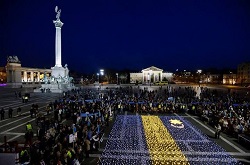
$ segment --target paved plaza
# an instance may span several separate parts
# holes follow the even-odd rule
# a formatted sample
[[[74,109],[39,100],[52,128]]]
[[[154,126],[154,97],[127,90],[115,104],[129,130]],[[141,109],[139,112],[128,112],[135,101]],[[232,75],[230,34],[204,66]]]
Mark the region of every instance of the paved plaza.
[[[32,104],[38,104],[39,110],[42,113],[46,113],[45,107],[51,102],[53,102],[63,96],[62,94],[46,93],[33,93],[33,88],[12,88],[0,87],[0,108],[5,108],[5,119],[0,121],[0,144],[2,145],[4,142],[4,137],[5,135],[8,141],[17,141],[20,145],[24,144],[25,139],[24,137],[26,130],[25,126],[29,121],[33,125],[34,133],[36,129],[36,119],[30,117],[30,109]],[[236,138],[230,137],[222,132],[220,139],[214,139],[214,133],[215,129],[210,126],[202,121],[196,116],[191,115],[186,113],[181,114],[171,114],[171,116],[175,116],[175,118],[183,118],[182,122],[187,122],[194,126],[201,131],[205,135],[200,136],[203,140],[208,141],[203,137],[206,136],[212,144],[217,144],[223,148],[228,154],[240,161],[244,162],[246,164],[250,162],[250,150],[239,144]],[[105,129],[105,133],[99,151],[91,153],[89,158],[84,160],[83,164],[97,164],[98,161],[100,161],[101,156],[105,155],[103,152],[110,133],[114,132],[116,128],[111,128],[113,124],[120,120],[125,121],[129,121],[128,116],[139,120],[140,114],[124,111],[119,118],[113,118],[109,127]],[[23,103],[21,98],[16,97],[15,92],[21,92],[22,94],[29,93],[31,97],[27,103]],[[146,86],[141,86],[139,87],[135,86],[134,90],[142,89],[146,87],[149,90],[157,89],[160,87]],[[97,90],[98,86],[82,86],[83,90],[86,89],[90,89]],[[9,107],[13,108],[13,117],[11,118],[8,117],[8,111]],[[18,107],[22,108],[21,115],[17,115],[17,109]],[[100,92],[104,92],[107,87],[102,85]],[[108,86],[109,89],[114,89],[118,86]],[[162,118],[167,118],[162,114],[157,114]],[[118,136],[125,136],[122,131],[118,133],[122,134]],[[72,121],[65,121],[64,119],[63,123],[69,123]],[[146,116],[150,116],[152,115],[146,114],[142,114]],[[49,118],[53,115],[51,114],[47,116]],[[191,152],[194,150],[188,150],[186,152]],[[108,142],[112,142],[111,138]],[[139,147],[143,147],[141,144]],[[212,154],[211,152],[206,154]],[[0,156],[1,162],[2,158]],[[181,141],[179,138],[179,142]],[[143,160],[146,161],[147,159]]]

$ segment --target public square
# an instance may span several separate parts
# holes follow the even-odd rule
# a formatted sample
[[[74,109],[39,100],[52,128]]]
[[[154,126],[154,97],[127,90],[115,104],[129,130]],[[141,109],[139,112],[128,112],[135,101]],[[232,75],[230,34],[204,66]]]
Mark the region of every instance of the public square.
[[[1,56],[0,65],[0,165],[28,164],[37,165],[152,165],[190,164],[195,165],[233,165],[250,164],[250,77],[249,46],[250,6],[247,0],[207,1],[125,1],[80,1],[74,4],[70,1],[40,2],[36,1],[24,2],[4,0],[0,2],[2,19],[0,49]]]
[[[169,114],[159,113],[150,114],[150,113],[124,111],[119,113],[117,117],[111,117],[110,123],[110,127],[104,127],[104,134],[98,151],[94,151],[90,153],[89,158],[84,158],[82,164],[111,164],[119,164],[121,163],[130,164],[134,162],[134,164],[150,164],[151,160],[160,160],[164,158],[166,162],[178,161],[178,157],[171,158],[171,153],[167,156],[163,154],[159,159],[158,150],[152,151],[156,158],[150,158],[149,153],[152,153],[147,149],[150,145],[154,146],[154,141],[145,142],[146,129],[144,122],[144,131],[143,131],[141,118],[153,118],[158,116],[171,134],[173,138],[171,141],[177,146],[180,146],[175,149],[180,148],[182,152],[187,158],[191,164],[199,163],[203,158],[203,164],[208,164],[212,159],[216,165],[217,164],[228,162],[235,163],[233,158],[246,164],[249,163],[250,151],[248,148],[238,142],[237,138],[221,133],[220,139],[214,138],[215,130],[213,127],[196,115],[185,113],[173,113]],[[64,94],[46,93],[33,93],[33,89],[29,88],[11,88],[1,87],[0,98],[1,98],[0,107],[5,109],[5,119],[0,121],[0,142],[2,146],[4,142],[4,136],[6,136],[8,142],[15,141],[19,144],[19,148],[24,147],[25,143],[26,124],[30,122],[33,127],[34,135],[33,142],[37,140],[36,134],[37,126],[35,117],[31,118],[30,113],[31,104],[37,104],[39,108],[39,112],[45,115],[46,118],[53,118],[54,113],[52,110],[48,116],[45,108],[49,105],[48,104],[61,99]],[[123,85],[119,86],[115,85],[100,86],[81,86],[81,92],[93,91],[91,100],[97,99],[106,93],[111,90],[115,91],[121,87],[124,88],[130,88],[130,85]],[[181,134],[171,130],[167,123],[171,119],[180,119],[185,125],[185,131],[181,131]],[[131,96],[137,93],[141,90],[149,90],[147,91],[159,90],[159,86],[131,86],[132,91]],[[20,91],[23,96],[26,92],[30,94],[30,98],[27,103],[23,103],[21,98],[20,98],[14,94]],[[62,124],[72,125],[72,118],[67,119],[63,118]],[[211,86],[208,88],[227,91],[227,87]],[[8,111],[9,107],[13,108],[13,118],[8,118]],[[231,89],[231,92],[236,91],[243,93],[248,91],[245,89]],[[182,89],[186,85],[172,85],[173,89],[181,87]],[[19,106],[21,109],[21,115],[18,116],[16,111]],[[190,133],[190,136],[186,137],[185,133]],[[209,149],[209,146],[213,146],[214,149]],[[162,86],[163,90],[168,86]],[[199,156],[199,161],[195,159]],[[151,129],[158,129],[157,127],[155,128],[148,128]],[[1,163],[4,157],[1,157]],[[179,161],[183,163],[188,161]],[[183,134],[184,138],[180,138]],[[172,151],[175,153],[178,151]]]

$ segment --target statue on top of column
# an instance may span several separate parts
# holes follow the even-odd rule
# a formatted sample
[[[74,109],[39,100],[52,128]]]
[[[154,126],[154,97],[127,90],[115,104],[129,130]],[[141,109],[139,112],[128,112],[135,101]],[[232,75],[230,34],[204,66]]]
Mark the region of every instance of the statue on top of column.
[[[10,63],[21,63],[17,56],[8,56],[7,58],[7,62]]]
[[[53,20],[53,22],[55,25],[55,27],[60,27],[60,29],[63,25],[63,24],[60,19],[61,14],[61,10],[62,9],[58,10],[58,6],[55,7],[55,12],[57,13],[56,16],[56,20]]]
[[[58,14],[56,15],[57,21],[60,20],[61,10],[62,9],[58,10],[58,6],[55,7],[55,12]]]

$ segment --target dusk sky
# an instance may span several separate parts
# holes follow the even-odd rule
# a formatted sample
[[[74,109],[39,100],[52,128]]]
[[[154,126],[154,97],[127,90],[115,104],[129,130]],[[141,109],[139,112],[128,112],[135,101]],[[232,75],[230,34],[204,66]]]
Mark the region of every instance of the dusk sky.
[[[68,64],[69,69],[85,73],[95,73],[102,68],[109,68],[121,70],[126,68],[141,71],[141,69],[154,65],[167,71],[173,71],[178,68],[190,70],[215,67],[219,69],[226,68],[236,68],[239,63],[250,61],[250,0],[244,0],[139,0],[83,0],[79,1],[59,0],[0,0],[0,66],[4,66],[8,55],[17,55],[24,67],[50,68],[55,65],[55,27],[52,20],[56,20],[55,6],[62,10],[61,15],[61,20],[64,24],[62,28],[62,65]]]

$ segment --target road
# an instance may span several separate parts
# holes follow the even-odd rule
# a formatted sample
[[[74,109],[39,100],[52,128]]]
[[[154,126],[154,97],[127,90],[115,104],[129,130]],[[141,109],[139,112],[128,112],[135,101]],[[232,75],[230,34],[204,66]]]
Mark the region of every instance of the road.
[[[4,120],[0,120],[0,144],[4,144],[4,136],[8,137],[7,138],[7,141],[17,141],[22,144],[23,144],[25,140],[24,137],[26,131],[26,127],[27,122],[31,122],[32,125],[34,130],[36,130],[35,118],[31,118],[30,115],[30,109],[32,104],[38,104],[39,108],[39,112],[45,113],[45,109],[46,105],[50,102],[52,102],[59,98],[62,94],[46,93],[34,93],[33,94],[32,89],[22,89],[4,88],[0,88],[0,108],[4,108],[5,112],[5,118]],[[30,93],[30,98],[28,102],[27,103],[23,103],[21,98],[16,98],[15,95],[15,91],[19,92],[19,90],[22,94],[26,93]],[[9,107],[13,108],[13,118],[8,118],[8,111]],[[19,106],[22,110],[21,115],[17,116],[17,109]]]

